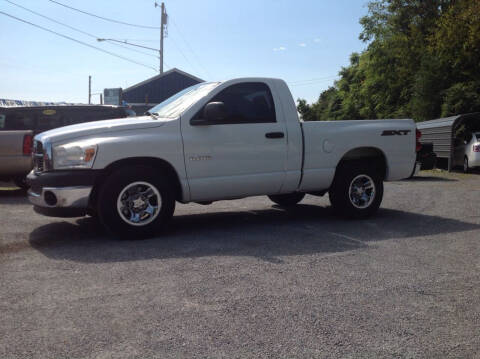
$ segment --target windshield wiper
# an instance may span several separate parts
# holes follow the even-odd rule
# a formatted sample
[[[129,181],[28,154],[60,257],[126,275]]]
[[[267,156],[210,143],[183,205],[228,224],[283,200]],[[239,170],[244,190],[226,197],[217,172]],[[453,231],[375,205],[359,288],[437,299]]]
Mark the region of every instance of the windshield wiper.
[[[159,117],[158,113],[151,113],[150,111],[146,111],[145,114],[150,116],[156,119]]]

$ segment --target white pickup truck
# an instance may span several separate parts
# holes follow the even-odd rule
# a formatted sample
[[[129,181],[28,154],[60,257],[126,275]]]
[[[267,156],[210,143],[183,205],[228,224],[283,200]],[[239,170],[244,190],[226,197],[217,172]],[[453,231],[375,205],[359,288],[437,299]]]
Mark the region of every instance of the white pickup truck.
[[[222,82],[202,83],[186,89],[151,109],[147,116],[87,123],[59,128],[37,135],[34,140],[34,168],[27,178],[31,186],[28,197],[38,213],[54,216],[80,216],[88,214],[96,216],[107,229],[115,234],[132,238],[149,236],[167,224],[173,214],[176,201],[208,204],[213,201],[265,195],[280,206],[294,206],[307,194],[322,195],[328,192],[333,209],[349,217],[364,218],[374,213],[382,201],[384,181],[404,179],[410,175],[416,159],[416,128],[413,120],[382,120],[315,122],[299,122],[295,103],[285,82],[279,79],[259,78],[243,78]]]

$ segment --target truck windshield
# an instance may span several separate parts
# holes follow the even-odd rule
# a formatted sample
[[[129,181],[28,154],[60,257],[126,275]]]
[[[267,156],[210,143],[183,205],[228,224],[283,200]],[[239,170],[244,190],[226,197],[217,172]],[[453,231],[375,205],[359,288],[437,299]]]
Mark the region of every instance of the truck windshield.
[[[205,96],[221,83],[217,82],[213,82],[211,83],[201,83],[187,88],[183,90],[171,97],[149,110],[149,113],[157,115],[164,118],[176,118],[179,116],[192,105]]]
[[[19,110],[11,111],[4,113],[0,113],[0,131],[5,131],[28,130],[34,130],[35,126],[35,119],[32,112],[29,110],[27,111],[20,109]]]

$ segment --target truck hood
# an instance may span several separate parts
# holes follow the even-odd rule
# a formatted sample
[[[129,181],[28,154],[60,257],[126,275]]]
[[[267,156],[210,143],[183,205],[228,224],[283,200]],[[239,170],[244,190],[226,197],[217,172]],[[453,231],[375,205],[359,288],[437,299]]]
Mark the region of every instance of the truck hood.
[[[110,132],[158,127],[163,125],[166,121],[172,121],[172,119],[160,118],[156,118],[149,116],[143,116],[139,117],[131,117],[82,123],[58,128],[41,133],[34,137],[36,140],[53,142],[52,143],[80,137],[86,137],[95,134],[102,134]]]

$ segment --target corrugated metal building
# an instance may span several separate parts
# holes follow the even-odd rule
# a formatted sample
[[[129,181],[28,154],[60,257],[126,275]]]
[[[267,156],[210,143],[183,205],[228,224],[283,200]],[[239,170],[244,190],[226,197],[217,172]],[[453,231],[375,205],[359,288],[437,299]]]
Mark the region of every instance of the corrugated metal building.
[[[175,68],[155,76],[123,90],[122,99],[134,107],[137,113],[142,112],[137,109],[142,108],[148,109],[186,88],[199,83],[204,82],[204,80]]]
[[[443,158],[448,160],[448,170],[450,171],[453,165],[454,151],[455,147],[454,146],[455,138],[459,129],[461,129],[462,124],[467,130],[480,129],[480,113],[472,113],[470,114],[466,114],[417,123],[417,128],[422,132],[421,143],[433,143],[433,150],[438,158]]]

